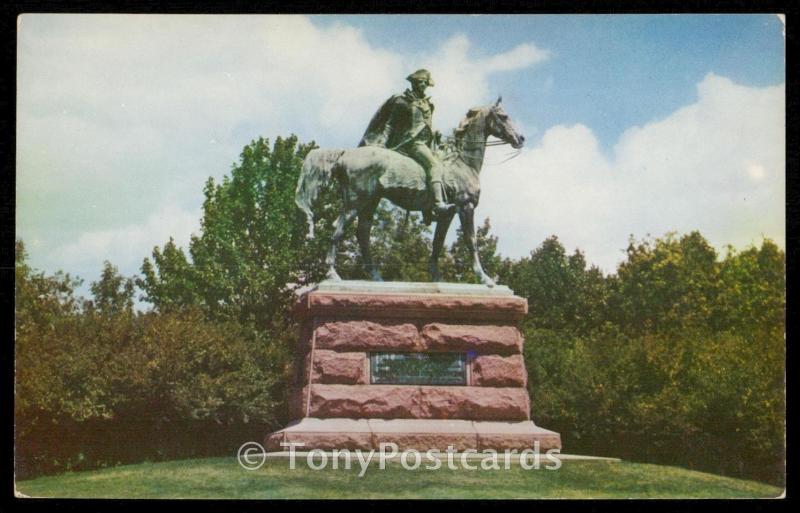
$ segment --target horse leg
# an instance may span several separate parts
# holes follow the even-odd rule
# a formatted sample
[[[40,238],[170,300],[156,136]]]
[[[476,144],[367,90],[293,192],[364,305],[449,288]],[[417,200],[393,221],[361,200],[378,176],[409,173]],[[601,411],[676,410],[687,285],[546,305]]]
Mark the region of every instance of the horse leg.
[[[326,263],[329,269],[325,278],[335,281],[342,281],[335,268],[335,264],[337,251],[337,245],[341,240],[347,227],[356,215],[357,211],[354,209],[346,209],[338,217],[335,223],[335,229],[332,237],[331,244],[326,259]]]
[[[370,249],[370,236],[374,215],[378,202],[374,201],[360,211],[358,214],[357,239],[360,247],[365,268],[373,281],[383,281],[381,275],[377,269],[372,259]]]
[[[429,262],[429,271],[432,281],[435,282],[441,281],[441,274],[438,266],[438,262],[447,232],[454,216],[455,212],[443,215],[437,220],[433,243],[431,256]]]
[[[481,264],[478,252],[477,240],[474,221],[474,207],[471,203],[460,209],[459,212],[463,235],[468,248],[472,255],[473,261],[473,269],[479,281],[489,287],[493,287],[495,283],[484,271]]]

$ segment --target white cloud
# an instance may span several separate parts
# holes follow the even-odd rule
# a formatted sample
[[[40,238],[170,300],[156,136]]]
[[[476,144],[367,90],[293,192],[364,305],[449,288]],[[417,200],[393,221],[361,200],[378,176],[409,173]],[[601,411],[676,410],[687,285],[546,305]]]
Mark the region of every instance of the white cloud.
[[[166,206],[153,214],[142,224],[132,224],[113,229],[84,232],[76,241],[55,248],[49,258],[57,266],[62,266],[68,269],[83,268],[87,266],[95,266],[98,272],[103,260],[109,259],[120,268],[123,274],[132,274],[138,271],[144,257],[149,256],[154,246],[162,246],[172,236],[178,246],[187,247],[191,234],[199,231],[200,211],[187,211],[171,206]]]
[[[518,46],[507,52],[490,57],[483,62],[482,68],[489,72],[508,71],[524,68],[547,60],[550,56],[550,52],[539,48],[532,44],[527,43]]]
[[[433,96],[436,106],[436,124],[440,127],[456,127],[467,110],[472,107],[485,104],[494,99],[488,85],[491,75],[498,72],[510,71],[535,65],[549,58],[549,52],[538,48],[532,43],[523,44],[507,52],[487,57],[476,56],[466,35],[456,35],[447,40],[440,49],[422,59],[423,66],[432,71],[435,83]],[[439,128],[445,133],[445,128]]]
[[[303,16],[57,15],[35,14],[21,17],[18,51],[17,226],[21,238],[38,242],[31,246],[33,264],[50,270],[61,268],[85,277],[96,276],[106,258],[126,273],[136,272],[142,258],[172,235],[184,243],[197,223],[205,178],[226,174],[246,143],[254,137],[296,133],[303,141],[314,139],[322,146],[355,146],[373,113],[389,95],[407,88],[406,74],[426,65],[436,77],[436,88],[431,91],[437,104],[436,124],[443,130],[456,125],[468,107],[489,102],[488,75],[532,66],[547,57],[547,53],[527,43],[502,54],[477,55],[466,37],[457,36],[429,54],[414,57],[373,46],[358,29],[340,24],[320,28]]]
[[[479,217],[490,217],[500,240],[500,250],[510,256],[523,256],[550,234],[557,234],[568,248],[582,248],[590,261],[611,272],[623,257],[622,250],[630,234],[659,236],[674,230],[683,233],[697,229],[718,247],[730,243],[738,247],[760,242],[762,235],[785,245],[784,203],[785,183],[784,87],[751,88],[738,85],[726,78],[710,74],[698,86],[698,101],[678,110],[662,120],[626,130],[615,147],[612,159],[603,155],[591,130],[583,125],[551,127],[537,146],[524,150],[520,157],[482,174],[483,189]]]

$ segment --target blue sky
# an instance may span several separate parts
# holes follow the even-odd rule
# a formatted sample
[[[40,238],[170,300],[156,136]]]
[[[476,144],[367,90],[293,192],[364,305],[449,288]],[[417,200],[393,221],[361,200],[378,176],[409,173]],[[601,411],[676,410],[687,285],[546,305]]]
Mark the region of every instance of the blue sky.
[[[529,117],[526,123],[543,129],[558,124],[583,123],[592,127],[605,148],[611,146],[626,128],[665,116],[697,98],[696,84],[709,72],[727,77],[741,85],[762,86],[783,84],[785,71],[782,23],[775,15],[535,15],[471,16],[354,15],[350,16],[317,16],[312,19],[321,25],[348,24],[357,27],[376,45],[409,54],[421,53],[441,45],[456,32],[468,35],[477,53],[504,51],[530,41],[552,53],[552,58],[539,66],[495,77],[490,84],[508,100],[521,103]]]
[[[739,249],[769,236],[783,246],[785,179],[784,39],[782,22],[775,15],[739,15],[289,16],[52,15],[32,14],[21,16],[18,48],[17,233],[26,243],[34,266],[49,272],[62,269],[90,281],[98,278],[103,260],[110,260],[129,276],[138,272],[142,259],[172,236],[183,246],[198,229],[204,180],[227,174],[245,144],[254,138],[293,134],[324,146],[355,146],[373,112],[387,96],[406,88],[405,75],[422,66],[431,70],[437,85],[429,91],[436,105],[435,126],[447,134],[470,107],[489,103],[502,93],[506,109],[528,140],[521,156],[500,166],[504,154],[490,151],[482,177],[483,191],[477,217],[490,217],[504,256],[522,257],[552,234],[608,272],[613,271],[631,234],[638,238],[699,229],[718,249],[730,243]]]

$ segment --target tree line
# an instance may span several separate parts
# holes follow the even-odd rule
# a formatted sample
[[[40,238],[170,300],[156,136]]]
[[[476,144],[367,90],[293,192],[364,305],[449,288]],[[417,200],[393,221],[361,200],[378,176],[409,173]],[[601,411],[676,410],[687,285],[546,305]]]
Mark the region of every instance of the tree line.
[[[18,477],[137,461],[232,454],[243,441],[256,440],[285,424],[288,375],[296,330],[289,313],[297,289],[324,278],[324,244],[339,206],[332,191],[318,201],[317,239],[306,240],[304,220],[294,204],[294,191],[302,160],[315,143],[301,144],[293,137],[251,141],[227,177],[205,182],[201,229],[184,250],[171,239],[143,259],[140,275],[125,278],[107,261],[88,299],[75,295],[81,281],[61,272],[49,275],[29,267],[23,241],[16,243],[15,412],[16,468]],[[624,261],[610,275],[587,263],[581,251],[568,252],[555,236],[538,243],[527,257],[512,260],[497,254],[497,240],[487,219],[477,232],[485,271],[529,301],[529,312],[522,323],[533,420],[561,433],[566,452],[617,456],[637,461],[676,465],[781,484],[784,478],[785,392],[785,253],[771,241],[739,250],[728,247],[722,256],[697,232],[629,241]],[[379,210],[373,231],[374,256],[386,280],[426,281],[431,233],[417,216],[386,205]],[[442,270],[446,281],[473,281],[468,251],[459,236],[443,257]],[[341,248],[339,271],[345,279],[365,278],[352,232]],[[145,312],[134,309],[136,295],[151,306]]]

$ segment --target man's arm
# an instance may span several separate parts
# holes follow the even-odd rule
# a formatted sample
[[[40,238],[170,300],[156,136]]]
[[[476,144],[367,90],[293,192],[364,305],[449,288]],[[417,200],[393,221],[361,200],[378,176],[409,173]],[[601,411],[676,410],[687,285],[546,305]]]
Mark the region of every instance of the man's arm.
[[[420,132],[427,126],[422,111],[411,104],[407,102],[402,102],[404,108],[400,109],[401,108],[396,109],[398,116],[402,115],[410,119],[406,120],[409,126],[404,138],[400,143],[393,145],[392,149],[396,149],[401,147],[416,139]],[[397,126],[395,123],[391,126]]]

